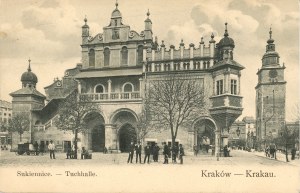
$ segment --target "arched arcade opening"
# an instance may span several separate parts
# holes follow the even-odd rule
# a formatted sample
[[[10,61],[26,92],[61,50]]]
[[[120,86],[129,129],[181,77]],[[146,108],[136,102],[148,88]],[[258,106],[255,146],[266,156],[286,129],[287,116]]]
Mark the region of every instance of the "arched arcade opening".
[[[194,142],[198,149],[198,154],[209,155],[214,155],[215,137],[215,133],[216,127],[213,121],[209,119],[205,119],[205,118],[197,121],[194,125]]]

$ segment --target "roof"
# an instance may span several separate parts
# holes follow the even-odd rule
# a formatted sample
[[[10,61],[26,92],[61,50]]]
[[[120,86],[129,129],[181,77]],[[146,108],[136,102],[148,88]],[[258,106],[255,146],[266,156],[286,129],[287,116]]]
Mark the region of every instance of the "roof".
[[[226,65],[233,66],[231,67],[236,67],[240,69],[244,69],[244,66],[243,66],[237,62],[233,60],[229,59],[225,59],[223,60],[222,60],[216,63],[215,65],[211,66],[211,69],[214,69],[225,66]]]
[[[19,95],[34,95],[44,98],[46,98],[44,95],[35,89],[30,88],[26,87],[23,88],[14,92],[10,93],[10,95],[14,97],[14,96]]]
[[[254,123],[255,121],[255,119],[254,118],[250,116],[247,116],[243,118],[243,121],[247,123]]]
[[[78,79],[83,78],[93,78],[108,77],[125,76],[142,75],[142,68],[137,68],[135,69],[129,68],[127,69],[120,69],[98,70],[88,71],[84,71],[74,76]]]
[[[12,108],[12,103],[7,101],[1,100],[0,101],[0,107],[8,108]]]

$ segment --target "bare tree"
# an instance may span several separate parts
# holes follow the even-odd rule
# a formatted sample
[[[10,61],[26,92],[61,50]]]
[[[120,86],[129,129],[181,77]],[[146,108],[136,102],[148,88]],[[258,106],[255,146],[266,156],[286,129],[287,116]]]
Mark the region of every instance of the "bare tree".
[[[161,128],[170,129],[172,140],[172,146],[174,146],[178,131],[181,126],[191,126],[192,122],[202,113],[205,106],[204,95],[204,87],[202,79],[197,79],[185,76],[175,75],[177,74],[172,74],[158,80],[154,79],[149,81],[149,83],[146,95],[146,102],[147,106],[148,116],[151,121],[156,128]]]
[[[17,114],[13,114],[12,119],[9,120],[8,129],[11,132],[17,132],[19,134],[20,138],[20,142],[22,142],[22,136],[25,131],[29,131],[30,123],[29,113],[15,113]]]
[[[58,115],[59,115],[56,123],[55,124],[59,129],[64,130],[72,130],[75,136],[74,138],[75,142],[75,153],[74,158],[77,159],[77,152],[78,148],[77,144],[78,140],[78,133],[87,129],[87,123],[88,119],[85,118],[88,113],[95,111],[99,111],[99,106],[94,103],[92,103],[91,99],[88,97],[80,97],[77,91],[76,90],[73,92],[63,100],[59,106]]]

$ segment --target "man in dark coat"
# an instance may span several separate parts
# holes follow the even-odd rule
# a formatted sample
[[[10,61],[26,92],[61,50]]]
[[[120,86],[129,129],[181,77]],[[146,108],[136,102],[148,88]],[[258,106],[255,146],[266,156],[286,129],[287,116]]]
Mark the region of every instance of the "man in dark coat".
[[[147,161],[148,165],[150,162],[149,162],[151,151],[151,149],[149,143],[148,143],[144,150],[145,150],[145,154],[144,163],[146,162],[146,159],[149,159]]]
[[[35,155],[38,155],[39,153],[39,145],[37,141],[35,141],[34,146],[35,151]]]
[[[153,148],[153,158],[154,162],[158,162],[158,157],[160,148],[158,146],[156,142],[155,145]]]
[[[176,160],[177,154],[178,156],[178,150],[179,152],[178,146],[174,144],[173,148],[172,149],[172,161],[173,163],[177,163]]]
[[[134,155],[134,151],[135,147],[133,142],[132,141],[129,148],[129,152],[128,159],[127,163],[130,163],[128,162],[132,163],[133,155]]]
[[[136,164],[138,161],[138,159],[140,164],[141,162],[141,151],[142,147],[139,141],[137,145],[136,143],[135,149],[136,153]]]
[[[183,164],[184,148],[183,150],[182,144],[180,144],[179,147],[179,154],[180,164]]]
[[[162,164],[168,164],[169,150],[169,149],[168,145],[164,142],[163,144],[164,146],[163,151],[164,159],[164,163]]]

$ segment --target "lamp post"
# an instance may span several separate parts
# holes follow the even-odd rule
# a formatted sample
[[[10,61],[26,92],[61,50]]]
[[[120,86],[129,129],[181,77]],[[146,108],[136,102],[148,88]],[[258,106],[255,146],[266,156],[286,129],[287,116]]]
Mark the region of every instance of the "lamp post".
[[[288,157],[288,147],[287,149],[288,143],[288,134],[289,136],[288,130],[285,123],[286,122],[282,122],[282,129],[281,134],[280,132],[282,138],[283,138],[285,144],[285,148],[286,162],[289,162]]]

